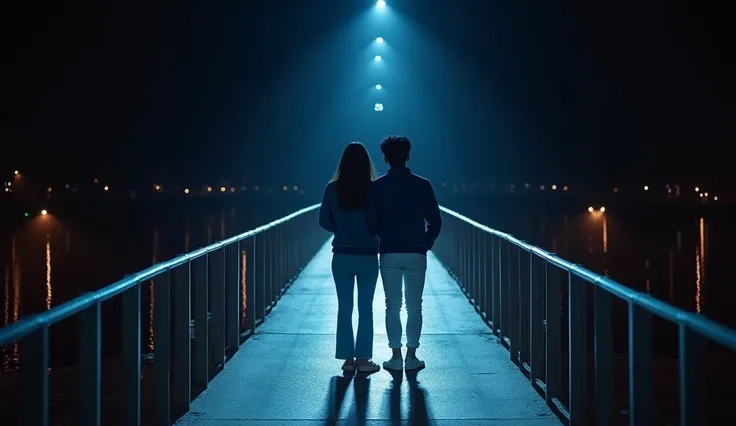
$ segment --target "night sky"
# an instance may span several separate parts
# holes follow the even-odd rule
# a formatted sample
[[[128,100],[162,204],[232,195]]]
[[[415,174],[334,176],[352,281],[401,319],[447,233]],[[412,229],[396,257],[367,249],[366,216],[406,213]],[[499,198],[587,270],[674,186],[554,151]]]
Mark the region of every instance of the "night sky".
[[[571,182],[670,176],[734,175],[729,147],[734,141],[734,51],[726,48],[731,31],[725,2],[693,1],[570,1],[392,0],[387,14],[377,17],[371,0],[153,1],[145,2],[20,2],[21,8],[3,13],[2,113],[0,170],[20,169],[41,179],[69,181],[101,176],[111,182],[147,183],[157,179],[191,182],[247,178],[281,184],[321,185],[331,174],[344,145],[351,140],[364,141],[382,170],[386,170],[377,146],[382,136],[401,132],[414,140],[413,169],[424,176],[451,181],[474,180],[567,179]],[[376,35],[386,37],[381,69],[373,62]],[[383,113],[373,112],[375,83],[384,83]]]

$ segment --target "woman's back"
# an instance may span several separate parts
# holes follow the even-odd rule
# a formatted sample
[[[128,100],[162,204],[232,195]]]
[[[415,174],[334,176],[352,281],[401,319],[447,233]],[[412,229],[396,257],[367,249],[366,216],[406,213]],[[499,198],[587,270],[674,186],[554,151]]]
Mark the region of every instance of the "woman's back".
[[[338,194],[338,181],[332,181],[326,186],[320,211],[320,226],[329,231],[334,233],[335,237],[333,241],[333,252],[345,254],[377,254],[377,239],[371,233],[368,226],[366,208],[350,210],[346,210],[340,206]]]

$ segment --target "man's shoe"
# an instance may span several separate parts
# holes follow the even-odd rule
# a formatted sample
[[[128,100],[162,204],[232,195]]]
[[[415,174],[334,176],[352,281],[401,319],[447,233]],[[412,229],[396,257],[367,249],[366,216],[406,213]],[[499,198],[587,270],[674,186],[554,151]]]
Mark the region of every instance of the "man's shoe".
[[[392,358],[389,360],[384,362],[383,364],[383,368],[387,370],[398,371],[402,371],[404,366],[403,367],[403,362],[402,358]]]
[[[415,357],[407,357],[405,360],[405,369],[408,370],[414,370],[421,369],[425,367],[425,362]]]

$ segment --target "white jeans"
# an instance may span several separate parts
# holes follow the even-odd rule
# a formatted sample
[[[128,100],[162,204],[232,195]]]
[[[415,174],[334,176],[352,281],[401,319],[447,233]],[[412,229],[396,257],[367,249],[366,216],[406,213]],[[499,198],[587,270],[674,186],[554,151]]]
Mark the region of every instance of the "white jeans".
[[[389,347],[393,349],[402,348],[402,326],[400,318],[400,311],[402,303],[402,283],[404,288],[404,294],[406,301],[407,321],[406,328],[407,342],[406,346],[410,348],[418,348],[422,325],[422,297],[425,280],[427,264],[427,259],[426,255],[414,253],[388,253],[380,255],[380,269],[386,300],[386,325]]]

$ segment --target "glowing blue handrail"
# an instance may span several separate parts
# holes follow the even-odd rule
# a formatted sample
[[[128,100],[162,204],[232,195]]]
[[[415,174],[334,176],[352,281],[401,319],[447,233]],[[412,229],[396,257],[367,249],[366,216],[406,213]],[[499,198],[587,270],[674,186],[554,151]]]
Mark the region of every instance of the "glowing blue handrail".
[[[439,207],[443,212],[479,229],[503,239],[520,248],[536,255],[564,270],[568,271],[594,285],[599,287],[621,299],[626,300],[664,319],[687,328],[729,349],[736,351],[736,331],[730,328],[715,322],[702,315],[685,311],[655,298],[648,294],[636,291],[613,280],[595,273],[581,266],[563,259],[549,252],[520,240],[509,234],[493,229],[445,207]]]
[[[197,258],[231,244],[254,236],[318,208],[321,204],[315,204],[254,229],[179,256],[171,260],[159,263],[135,274],[129,276],[91,293],[80,296],[42,313],[29,316],[0,329],[0,347],[18,340],[42,327],[54,324],[83,311],[97,303],[107,301],[132,288],[140,282],[147,281],[166,271],[177,267]]]

